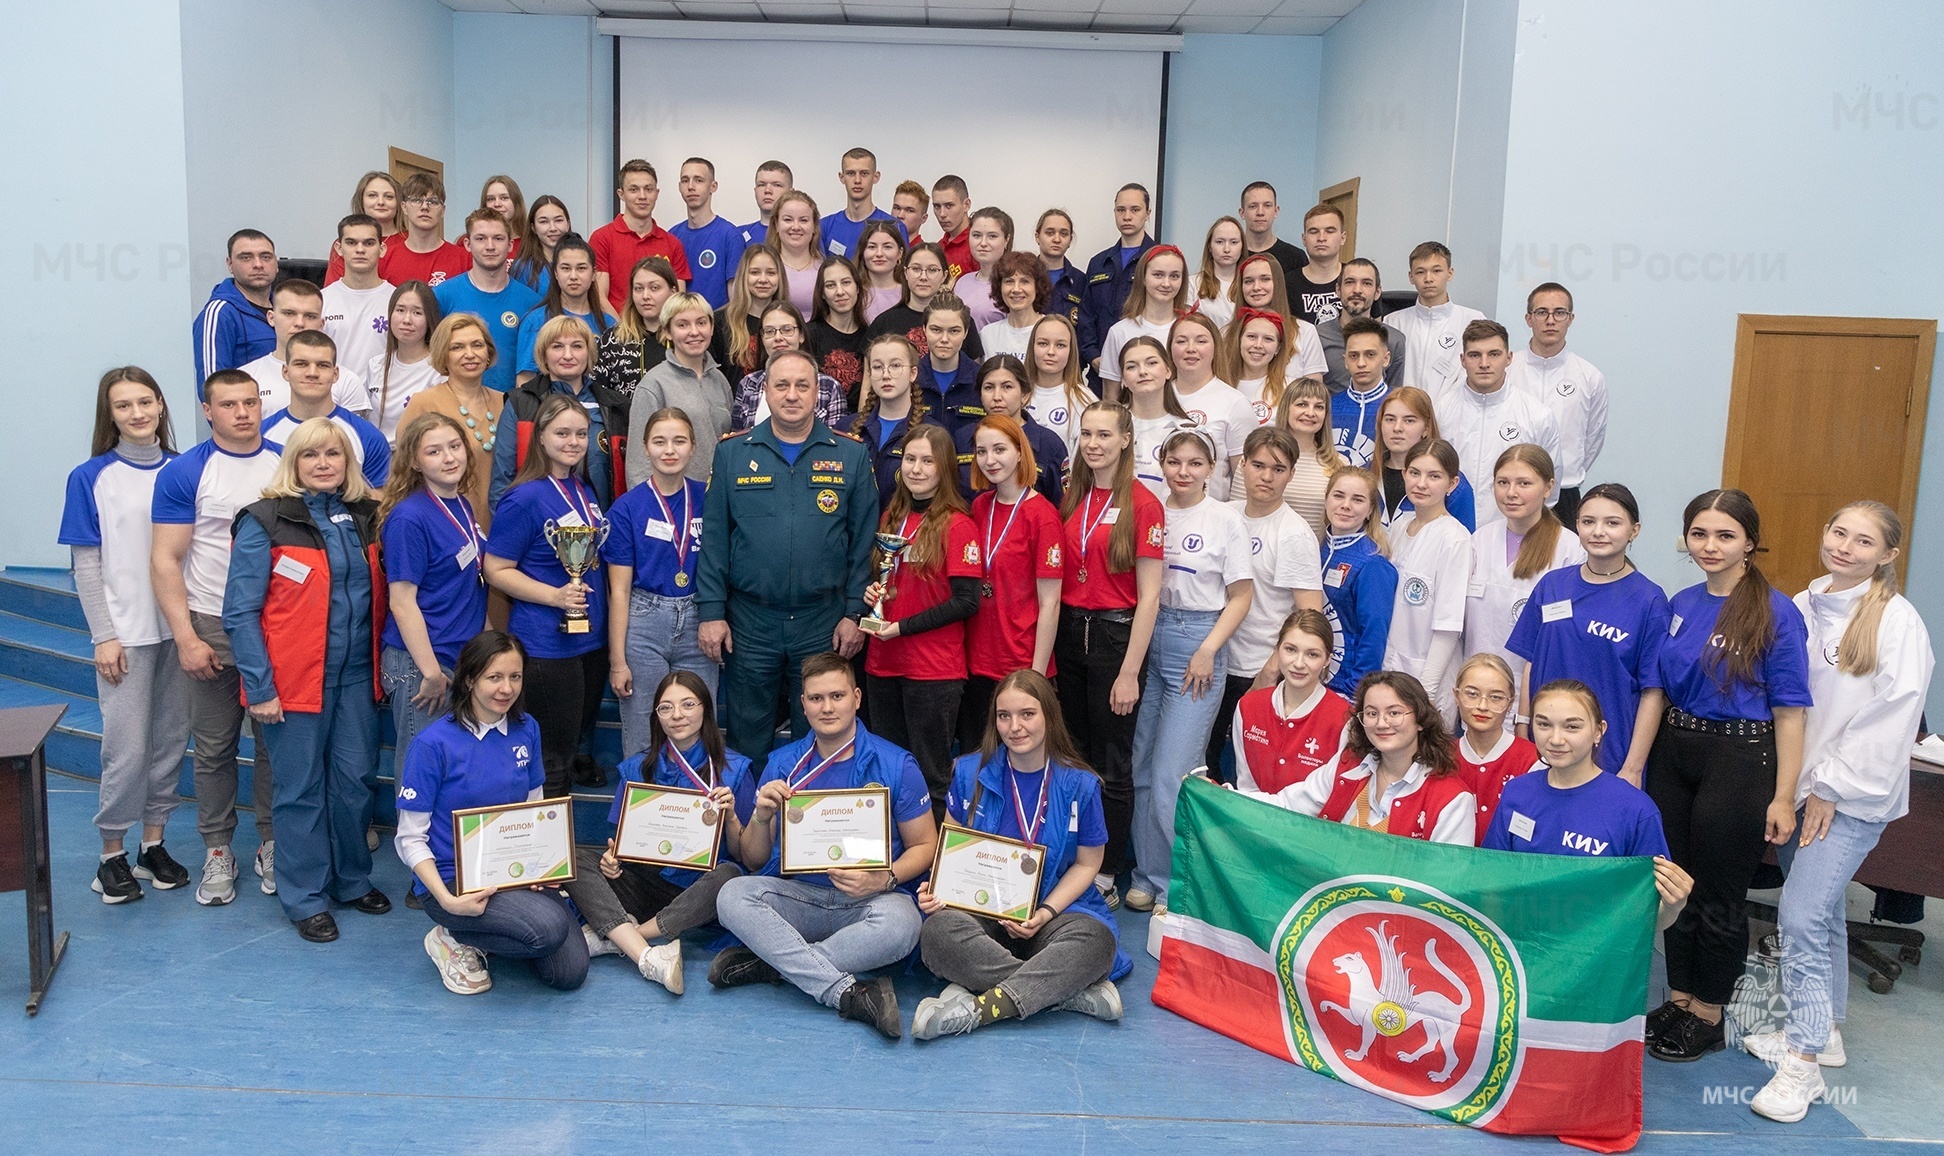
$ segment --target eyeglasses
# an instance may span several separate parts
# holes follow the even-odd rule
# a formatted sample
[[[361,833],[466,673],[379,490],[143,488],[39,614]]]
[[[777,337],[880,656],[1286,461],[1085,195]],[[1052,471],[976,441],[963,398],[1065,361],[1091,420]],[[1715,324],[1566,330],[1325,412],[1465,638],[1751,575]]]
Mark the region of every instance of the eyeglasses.
[[[798,329],[794,324],[777,327],[765,327],[760,330],[760,335],[765,338],[778,337],[798,333]]]
[[[1529,310],[1527,316],[1542,321],[1552,320],[1557,321],[1569,320],[1573,315],[1572,310],[1560,308],[1548,310],[1544,309],[1537,309]]]
[[[681,713],[686,713],[699,710],[701,705],[698,701],[692,698],[678,702],[665,702],[658,704],[655,708],[655,713],[662,717],[668,717]]]
[[[409,206],[432,207],[443,207],[446,203],[444,199],[429,197],[416,197],[405,200],[405,204]]]
[[[1362,711],[1359,716],[1366,725],[1375,724],[1380,722],[1394,724],[1400,723],[1414,716],[1414,712],[1408,708],[1398,707],[1383,711],[1379,711],[1373,708],[1368,708]]]
[[[1510,695],[1504,692],[1482,692],[1475,688],[1465,687],[1457,690],[1457,696],[1466,703],[1474,705],[1482,702],[1494,708],[1502,708],[1510,704]]]

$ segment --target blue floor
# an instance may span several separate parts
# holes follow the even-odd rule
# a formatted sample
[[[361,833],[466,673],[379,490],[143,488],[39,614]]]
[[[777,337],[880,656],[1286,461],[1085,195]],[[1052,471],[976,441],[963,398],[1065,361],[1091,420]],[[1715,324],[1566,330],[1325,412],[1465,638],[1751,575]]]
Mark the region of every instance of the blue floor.
[[[1061,1012],[931,1044],[889,1043],[787,989],[711,990],[704,950],[690,945],[686,996],[672,997],[613,956],[596,960],[585,988],[567,995],[544,990],[518,966],[495,962],[493,991],[470,999],[447,994],[419,945],[429,921],[401,905],[382,918],[341,911],[342,940],[326,947],[303,943],[246,869],[233,906],[199,909],[188,887],[110,909],[87,890],[94,866],[92,783],[58,776],[52,784],[57,924],[73,938],[40,1016],[26,1018],[25,932],[19,896],[0,900],[0,1149],[9,1152],[470,1150],[551,1153],[667,1142],[715,1151],[875,1152],[1033,1143],[1067,1151],[1257,1150],[1294,1144],[1331,1152],[1408,1142],[1415,1152],[1513,1148],[1559,1151],[1551,1140],[1497,1138],[1453,1126],[1250,1050],[1150,1004],[1154,962],[1143,954],[1123,988],[1128,1014],[1114,1026]],[[1843,1111],[1818,1106],[1800,1126],[1773,1125],[1707,1088],[1759,1088],[1767,1069],[1741,1053],[1721,1053],[1687,1066],[1648,1062],[1645,1152],[1829,1151],[1878,1146]],[[1896,1000],[1907,1031],[1926,1033],[1944,999],[1907,979],[1891,997],[1872,997],[1856,982],[1857,1000]],[[170,847],[187,864],[200,858],[191,806],[170,824]],[[387,848],[379,854],[378,885],[400,898],[405,874]],[[897,983],[904,1014],[939,984],[916,974]],[[1146,916],[1122,917],[1129,945],[1144,943]],[[244,815],[235,850],[249,864],[254,830]],[[1831,1082],[1871,1079],[1856,1060]],[[1863,1083],[1859,1104],[1889,1089]]]

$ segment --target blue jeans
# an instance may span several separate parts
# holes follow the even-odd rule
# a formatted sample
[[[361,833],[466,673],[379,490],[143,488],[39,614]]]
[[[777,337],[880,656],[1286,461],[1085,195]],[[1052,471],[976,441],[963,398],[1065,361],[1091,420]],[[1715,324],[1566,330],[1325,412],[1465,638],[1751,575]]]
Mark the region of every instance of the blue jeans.
[[[701,652],[698,643],[699,615],[693,595],[673,598],[637,588],[631,589],[624,657],[633,678],[634,694],[620,700],[624,757],[642,752],[647,745],[655,703],[655,689],[671,670],[688,670],[700,677],[714,697],[721,669]]]
[[[561,990],[575,990],[583,984],[588,970],[587,946],[578,920],[559,893],[551,889],[542,890],[516,889],[494,893],[480,916],[454,916],[429,897],[424,908],[431,920],[450,931],[457,942],[492,955],[528,961],[538,979],[545,985]]]
[[[369,679],[325,689],[321,712],[286,712],[283,722],[266,725],[263,732],[278,773],[273,781],[272,826],[276,843],[277,896],[288,918],[296,922],[327,911],[330,898],[347,904],[369,892],[372,857],[365,838],[374,809],[367,779],[374,771],[378,754],[377,716]]]
[[[857,973],[889,966],[908,956],[919,942],[922,919],[912,898],[902,890],[854,899],[831,887],[768,876],[745,876],[725,883],[717,899],[717,921],[791,983],[826,1006],[835,1008]]]
[[[1191,658],[1208,636],[1219,617],[1219,612],[1160,609],[1147,653],[1146,674],[1133,741],[1133,759],[1136,794],[1132,838],[1136,861],[1132,886],[1165,901],[1170,877],[1175,808],[1183,776],[1203,764],[1205,748],[1220,708],[1227,671],[1225,653],[1216,651],[1211,685],[1198,700],[1180,689]]]
[[[1845,895],[1850,880],[1879,839],[1887,823],[1862,822],[1838,811],[1833,817],[1826,837],[1801,848],[1795,836],[1776,850],[1786,881],[1778,904],[1782,951],[1781,981],[1789,1007],[1785,1035],[1790,1048],[1812,1055],[1826,1048],[1832,1027],[1846,1019],[1848,976]]]
[[[385,646],[381,658],[381,681],[388,695],[395,731],[394,778],[402,781],[407,751],[417,735],[451,710],[449,697],[441,709],[435,712],[423,711],[412,703],[412,697],[417,694],[423,679],[415,661],[407,650]],[[449,681],[452,671],[442,667]]]

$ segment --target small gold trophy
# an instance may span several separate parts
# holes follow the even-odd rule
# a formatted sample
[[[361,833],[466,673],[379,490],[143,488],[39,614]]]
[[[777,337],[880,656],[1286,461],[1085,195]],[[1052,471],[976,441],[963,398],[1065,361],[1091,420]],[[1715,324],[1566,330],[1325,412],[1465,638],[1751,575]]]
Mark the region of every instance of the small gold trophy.
[[[583,575],[599,564],[600,550],[608,531],[608,523],[603,521],[595,525],[564,525],[550,518],[543,525],[544,536],[563,568],[574,582],[579,583]],[[591,629],[591,622],[585,609],[564,611],[559,630],[567,634],[587,634]]]
[[[899,557],[910,546],[910,540],[897,534],[879,533],[875,537],[875,544],[880,553],[879,568],[880,573],[879,584],[885,586],[883,594],[873,609],[873,614],[860,622],[859,629],[865,633],[875,636],[891,625],[883,618],[884,604],[893,596],[888,584]]]

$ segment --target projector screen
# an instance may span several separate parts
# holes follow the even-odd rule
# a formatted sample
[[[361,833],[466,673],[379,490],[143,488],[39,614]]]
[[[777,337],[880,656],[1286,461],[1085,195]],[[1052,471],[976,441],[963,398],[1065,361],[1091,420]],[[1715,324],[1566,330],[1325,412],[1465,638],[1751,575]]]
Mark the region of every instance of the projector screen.
[[[619,41],[617,132],[620,158],[644,157],[656,165],[662,191],[655,218],[665,227],[684,217],[675,179],[685,157],[705,156],[717,169],[716,213],[740,225],[755,220],[754,173],[762,160],[782,159],[824,215],[845,205],[838,174],[843,152],[860,146],[874,151],[882,177],[874,199],[888,211],[896,184],[910,178],[926,189],[948,172],[965,178],[973,208],[996,205],[1014,217],[1017,248],[1032,252],[1031,230],[1043,209],[1061,207],[1073,218],[1076,236],[1068,257],[1083,269],[1089,256],[1115,242],[1111,203],[1120,185],[1135,181],[1154,191],[1161,115],[1162,52],[761,40],[664,39],[624,35]],[[923,234],[937,240],[935,220]]]

